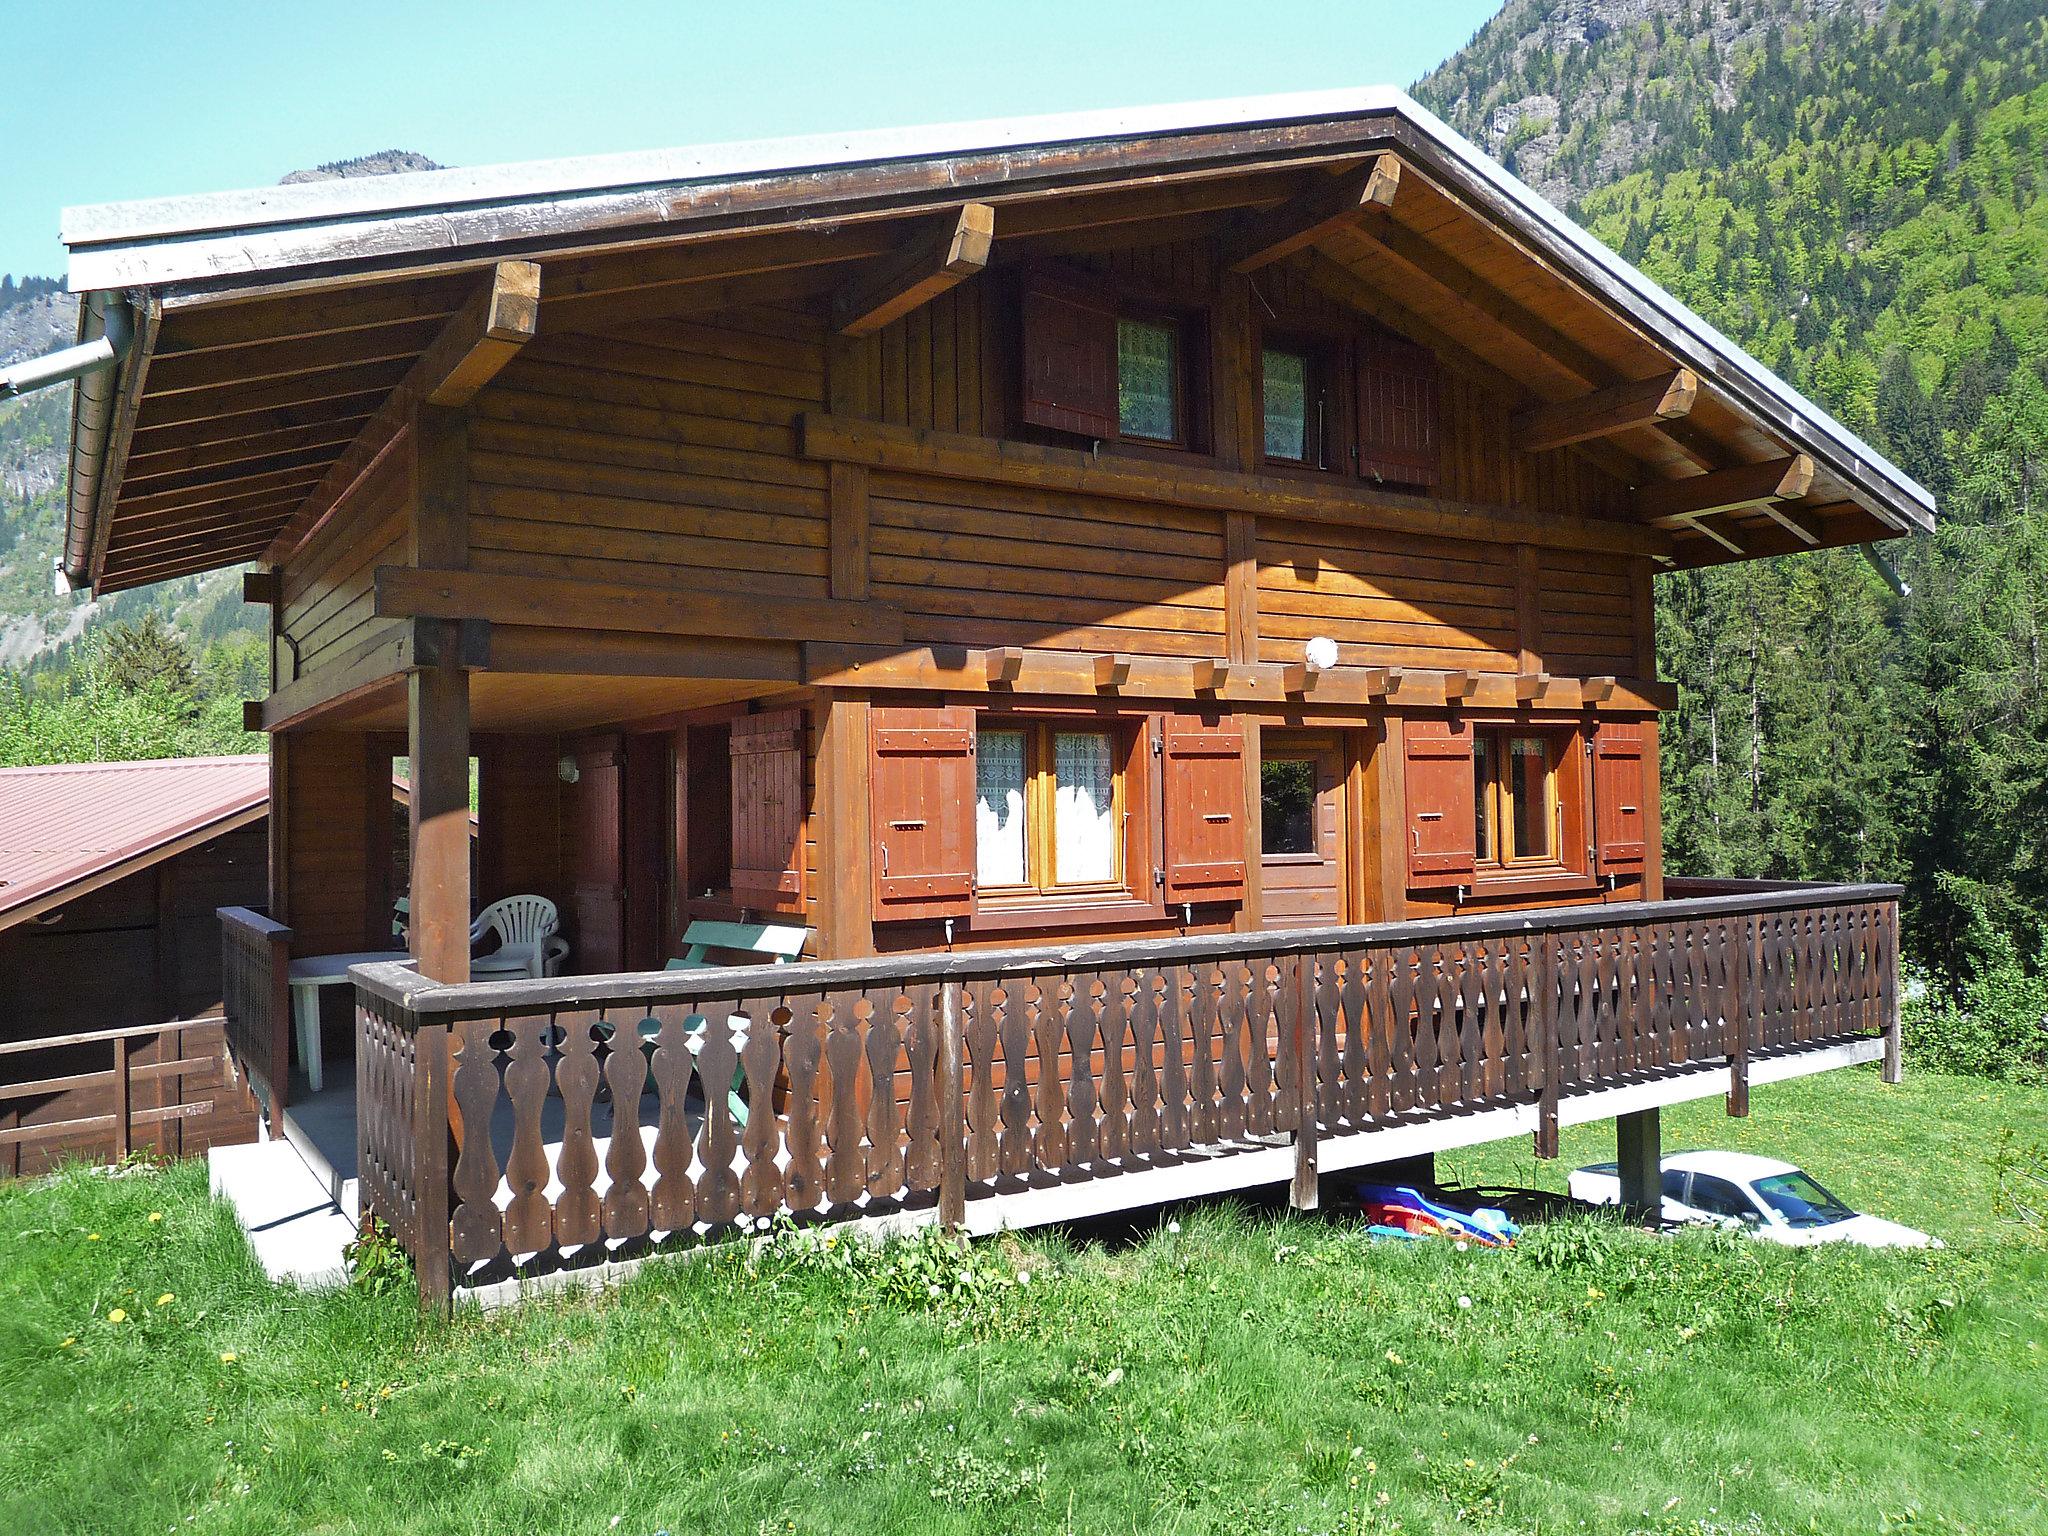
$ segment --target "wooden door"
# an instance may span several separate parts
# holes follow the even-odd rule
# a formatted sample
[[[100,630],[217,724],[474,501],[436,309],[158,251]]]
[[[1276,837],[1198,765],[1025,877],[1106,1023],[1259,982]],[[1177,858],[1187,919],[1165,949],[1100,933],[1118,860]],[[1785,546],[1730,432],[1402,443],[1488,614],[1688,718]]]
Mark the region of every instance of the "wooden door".
[[[575,768],[575,780],[565,787],[564,860],[569,878],[571,911],[566,915],[572,949],[568,969],[575,974],[600,974],[624,969],[625,911],[623,744],[616,735],[580,739],[570,746]]]
[[[1263,904],[1262,926],[1269,929],[1329,926],[1345,921],[1344,764],[1340,743],[1331,734],[1268,730],[1261,733],[1261,800],[1260,837]]]

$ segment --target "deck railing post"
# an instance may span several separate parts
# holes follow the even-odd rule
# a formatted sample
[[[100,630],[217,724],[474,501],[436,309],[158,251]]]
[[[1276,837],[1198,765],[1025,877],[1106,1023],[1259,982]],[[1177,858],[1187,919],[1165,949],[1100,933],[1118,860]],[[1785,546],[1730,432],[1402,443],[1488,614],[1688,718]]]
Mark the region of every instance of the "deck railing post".
[[[422,1311],[445,1311],[452,1298],[450,1115],[449,1111],[449,1028],[444,1022],[418,1023],[415,1032],[416,1075],[412,1108],[414,1129],[418,1246],[413,1256]]]
[[[115,1161],[128,1158],[132,1149],[130,1043],[125,1035],[114,1040],[113,1124]]]
[[[1753,1001],[1757,995],[1756,978],[1762,919],[1752,914],[1743,920],[1749,941],[1739,946],[1731,964],[1744,973],[1734,987],[1734,1018],[1725,1021],[1730,1069],[1730,1079],[1725,1111],[1730,1117],[1745,1118],[1750,1113],[1749,1064],[1751,1048],[1751,1021],[1756,1013]]]
[[[1292,984],[1292,1019],[1285,1037],[1293,1059],[1298,1116],[1295,1140],[1296,1159],[1289,1202],[1295,1210],[1316,1210],[1319,1203],[1318,1151],[1318,1094],[1317,1031],[1314,998],[1315,955],[1305,950],[1294,957]]]
[[[1532,995],[1539,1079],[1538,1123],[1533,1135],[1534,1155],[1541,1160],[1559,1157],[1559,1116],[1562,1010],[1561,999],[1561,944],[1556,934],[1547,933],[1531,948],[1535,967],[1529,983]]]
[[[1882,951],[1878,958],[1879,1007],[1883,1023],[1884,1052],[1881,1079],[1888,1084],[1900,1084],[1903,1076],[1902,1043],[1902,1005],[1900,979],[1899,908],[1896,901],[1879,904],[1877,927],[1883,938]]]
[[[941,1018],[940,1051],[937,1091],[939,1095],[940,1175],[938,1214],[941,1225],[948,1231],[958,1231],[965,1223],[967,1149],[963,1067],[964,1035],[960,983],[947,979],[940,987]]]

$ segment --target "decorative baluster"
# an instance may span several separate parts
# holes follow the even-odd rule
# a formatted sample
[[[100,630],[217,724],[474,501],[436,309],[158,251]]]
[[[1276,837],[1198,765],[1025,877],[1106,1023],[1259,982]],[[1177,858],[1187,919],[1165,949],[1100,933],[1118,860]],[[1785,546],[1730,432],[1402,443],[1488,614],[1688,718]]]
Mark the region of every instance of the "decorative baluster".
[[[990,994],[998,990],[992,982],[983,981],[962,987],[964,1046],[964,1070],[967,1075],[965,1117],[967,1130],[966,1177],[971,1181],[985,1182],[995,1176],[999,1167],[999,1122],[996,1053],[1000,1020]]]
[[[1160,1061],[1158,1054],[1158,972],[1141,966],[1130,975],[1129,1027],[1132,1040],[1132,1067],[1130,1075],[1130,1124],[1129,1151],[1143,1156],[1159,1151],[1161,1143]]]
[[[1046,977],[1034,977],[1022,984],[1026,989],[1026,1006],[1036,1062],[1036,1102],[1037,1122],[1033,1144],[1036,1167],[1056,1173],[1068,1160],[1069,1142],[1063,1072],[1060,1063],[1066,1031],[1067,990],[1062,980]]]
[[[1130,1149],[1130,1099],[1127,1076],[1127,1039],[1129,1032],[1129,975],[1121,970],[1101,975],[1099,1027],[1101,1066],[1099,1152],[1104,1159],[1123,1159]]]
[[[994,1036],[1000,1042],[1002,1081],[998,1162],[1002,1174],[1023,1175],[1031,1166],[1031,1020],[1029,1010],[1022,1000],[1027,984],[1006,982],[988,988],[988,1007],[994,1012]]]
[[[789,1158],[785,1182],[786,1198],[792,1209],[811,1210],[821,1205],[825,1195],[825,1176],[821,1153],[823,1043],[834,1015],[852,1006],[856,993],[833,991],[796,1007],[788,1029],[786,1053],[789,1105],[785,1140]]]
[[[605,1161],[608,1186],[601,1205],[605,1235],[617,1241],[641,1236],[649,1230],[651,1203],[644,1181],[648,1158],[639,1117],[647,1075],[647,1063],[640,1036],[641,1014],[634,1010],[612,1014],[614,1030],[609,1039],[602,1075],[610,1093],[612,1129]]]
[[[1095,1054],[1101,1007],[1097,994],[1101,982],[1095,975],[1085,973],[1072,977],[1067,988],[1067,1025],[1070,1059],[1067,1105],[1069,1120],[1069,1154],[1072,1162],[1085,1167],[1096,1162],[1099,1156],[1098,1102],[1095,1075]]]
[[[826,1131],[825,1192],[833,1202],[845,1204],[856,1201],[865,1186],[866,1167],[860,1106],[859,1074],[863,1039],[873,1014],[893,1007],[894,989],[886,989],[879,997],[864,993],[852,1009],[835,1010],[823,1043],[827,1086],[823,1099],[826,1107]]]
[[[522,1016],[504,1021],[511,1038],[510,1059],[503,1075],[514,1118],[513,1141],[505,1172],[511,1195],[503,1216],[504,1245],[514,1255],[542,1251],[553,1242],[551,1215],[546,1196],[549,1170],[542,1129],[542,1115],[550,1077],[546,1054],[550,1022],[544,1017]],[[489,1137],[489,1120],[473,1126],[465,1109],[464,1139],[475,1132]]]
[[[562,1188],[553,1205],[553,1240],[565,1250],[597,1241],[602,1231],[600,1202],[593,1186],[600,1167],[594,1143],[593,1118],[599,1071],[595,1053],[594,1026],[597,1014],[586,1011],[565,1011],[554,1016],[559,1045],[555,1076],[563,1109],[563,1131],[555,1171]]]
[[[1188,972],[1185,966],[1171,965],[1154,972],[1156,1004],[1155,1015],[1160,1043],[1159,1091],[1161,1100],[1160,1141],[1163,1149],[1179,1149],[1190,1145],[1192,1118],[1187,990]]]
[[[490,1129],[500,1087],[500,1074],[492,1039],[498,1024],[492,1020],[475,1020],[452,1026],[449,1035],[459,1043],[451,1084],[461,1119],[460,1141],[451,1183],[456,1203],[451,1216],[451,1238],[455,1260],[467,1266],[485,1262],[498,1255],[504,1240],[501,1215],[497,1202],[501,1172],[491,1141]],[[411,1125],[401,1131],[406,1142],[412,1139]]]
[[[905,1118],[906,1136],[903,1179],[908,1190],[919,1192],[937,1189],[941,1175],[940,1114],[938,1079],[941,1022],[938,1015],[938,987],[928,983],[918,987],[916,1003],[905,1028],[904,1051],[909,1073],[909,1101]]]
[[[904,1177],[904,1153],[898,1137],[897,1074],[901,1045],[914,1003],[910,994],[928,984],[911,983],[907,988],[893,991],[871,1016],[862,1049],[867,1080],[863,1187],[871,1198],[891,1197],[901,1191]]]
[[[748,1118],[740,1139],[746,1160],[741,1183],[742,1210],[751,1217],[773,1217],[781,1211],[784,1201],[784,1175],[776,1159],[782,1141],[776,1099],[781,1076],[782,1040],[791,1020],[791,1010],[778,999],[764,998],[751,1001],[747,1006],[744,1047],[742,1051]]]
[[[741,1192],[737,1169],[738,1139],[731,1102],[739,1063],[735,1031],[747,1022],[735,1003],[721,1000],[701,1002],[692,1022],[695,1027],[696,1067],[702,1091],[704,1120],[698,1152],[703,1166],[697,1194],[698,1217],[715,1225],[732,1223],[739,1214]]]
[[[1191,1105],[1190,1134],[1194,1144],[1207,1145],[1222,1137],[1217,1066],[1222,1022],[1219,996],[1221,967],[1204,960],[1188,967],[1188,999],[1190,1024]]]

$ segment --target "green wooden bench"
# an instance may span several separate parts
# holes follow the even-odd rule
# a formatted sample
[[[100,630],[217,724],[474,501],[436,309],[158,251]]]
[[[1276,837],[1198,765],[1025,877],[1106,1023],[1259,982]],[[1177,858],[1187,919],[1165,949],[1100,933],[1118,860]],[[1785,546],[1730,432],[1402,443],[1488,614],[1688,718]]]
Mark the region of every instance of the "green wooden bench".
[[[708,957],[707,951],[767,957],[778,964],[795,962],[809,942],[813,932],[807,926],[745,923],[702,919],[691,922],[682,937],[685,953],[666,962],[667,971],[711,968],[721,963]],[[733,1082],[728,1093],[728,1107],[735,1124],[743,1127],[748,1121],[748,1106],[742,1092],[746,1085],[744,1068],[736,1066]],[[651,1058],[657,1026],[651,1018],[641,1024],[642,1048]],[[694,1017],[687,1024],[695,1030],[704,1027],[704,1020]]]
[[[667,970],[685,970],[711,967],[719,963],[707,957],[707,950],[766,957],[777,963],[791,963],[798,959],[813,935],[807,926],[746,923],[702,919],[691,922],[682,937],[685,954],[667,961]]]

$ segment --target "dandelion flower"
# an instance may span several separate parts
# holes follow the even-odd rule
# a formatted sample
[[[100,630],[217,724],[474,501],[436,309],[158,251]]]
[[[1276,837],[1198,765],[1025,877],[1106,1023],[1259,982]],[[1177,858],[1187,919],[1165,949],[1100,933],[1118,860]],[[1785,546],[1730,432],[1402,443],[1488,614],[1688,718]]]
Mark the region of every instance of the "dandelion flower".
[[[155,1304],[159,1308],[167,1306],[176,1300],[175,1293],[165,1292],[158,1297]]]
[[[1457,1299],[1457,1305],[1460,1310],[1470,1310],[1473,1305],[1472,1298],[1468,1295],[1460,1295]]]
[[[153,1211],[148,1214],[147,1221],[151,1224],[159,1224],[163,1219],[163,1213],[160,1211]]]
[[[1385,1358],[1388,1362],[1397,1366],[1403,1364],[1401,1356],[1394,1350],[1390,1348],[1386,1352]]]
[[[235,1351],[230,1350],[221,1352],[219,1356],[221,1363],[226,1364],[232,1364],[236,1362],[238,1357]]]
[[[108,1322],[119,1325],[127,1320],[128,1315],[124,1308],[116,1307],[108,1311]]]
[[[1021,1286],[1028,1286],[1031,1282],[1031,1272],[1027,1270],[1020,1270],[1018,1274],[1018,1284]]]
[[[101,1241],[101,1235],[97,1232],[92,1232],[87,1235],[87,1241],[92,1242],[96,1242]]]
[[[1167,1222],[1166,1230],[1169,1235],[1179,1235],[1181,1231],[1181,1224],[1176,1220]]]
[[[60,1348],[71,1348],[76,1342],[75,1336],[67,1336],[60,1343]]]

